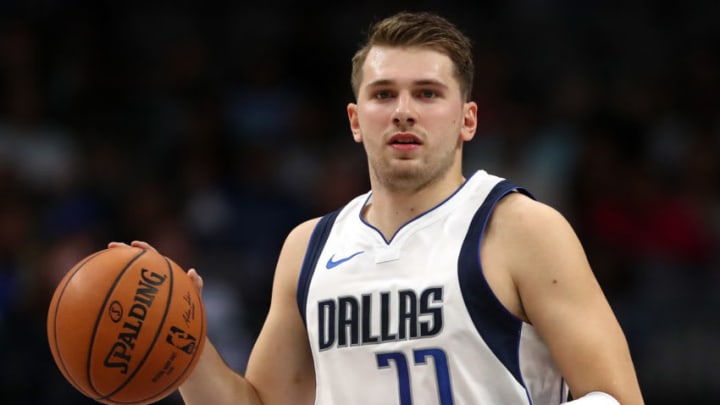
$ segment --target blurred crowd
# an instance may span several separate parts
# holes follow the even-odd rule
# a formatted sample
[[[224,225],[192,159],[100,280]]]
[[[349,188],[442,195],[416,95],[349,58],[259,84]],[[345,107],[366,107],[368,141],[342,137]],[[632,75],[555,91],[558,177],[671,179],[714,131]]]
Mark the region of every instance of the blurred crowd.
[[[553,205],[569,219],[581,238],[597,276],[628,337],[647,403],[718,403],[720,393],[720,193],[720,2],[521,0],[460,3],[433,1],[312,4],[281,0],[263,6],[234,2],[181,2],[158,4],[92,1],[5,1],[0,1],[0,349],[0,401],[4,404],[92,404],[63,379],[49,353],[45,324],[50,298],[59,280],[74,263],[112,241],[146,240],[185,268],[196,267],[204,277],[209,335],[231,365],[242,371],[267,309],[275,260],[287,232],[300,221],[330,211],[369,187],[363,149],[352,141],[344,107],[353,98],[349,83],[351,57],[371,21],[403,8],[438,11],[458,23],[475,42],[476,71],[474,99],[479,103],[479,129],[475,139],[466,145],[465,172],[484,169],[525,185],[541,200]],[[161,403],[181,404],[176,393]]]

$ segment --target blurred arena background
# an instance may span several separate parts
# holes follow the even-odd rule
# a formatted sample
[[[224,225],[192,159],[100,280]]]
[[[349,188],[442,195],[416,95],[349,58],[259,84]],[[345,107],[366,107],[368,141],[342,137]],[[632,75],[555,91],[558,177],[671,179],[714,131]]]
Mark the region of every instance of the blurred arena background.
[[[720,29],[720,1],[613,1],[533,0],[458,2],[421,0],[410,2],[370,1],[319,5],[308,2],[141,2],[0,0],[0,369],[0,401],[4,404],[91,404],[61,377],[50,355],[45,332],[46,311],[54,286],[74,262],[112,241],[147,240],[184,267],[197,267],[205,277],[210,336],[228,361],[241,371],[267,309],[274,263],[285,234],[299,221],[324,213],[367,188],[364,155],[347,128],[345,106],[352,98],[349,84],[350,58],[371,20],[401,9],[438,11],[458,23],[475,42],[477,74],[474,98],[479,104],[480,126],[476,139],[466,146],[466,172],[482,168],[524,184],[571,219],[584,244],[594,269],[628,336],[647,404],[720,403]],[[161,403],[181,404],[175,394]]]

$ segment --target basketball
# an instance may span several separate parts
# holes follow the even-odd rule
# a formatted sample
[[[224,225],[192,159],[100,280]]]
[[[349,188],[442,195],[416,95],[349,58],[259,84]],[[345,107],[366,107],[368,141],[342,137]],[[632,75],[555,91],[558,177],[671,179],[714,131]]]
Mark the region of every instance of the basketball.
[[[56,364],[63,375],[77,390],[98,402],[108,404],[146,404],[156,402],[168,396],[182,384],[197,363],[206,337],[206,319],[203,304],[196,289],[183,269],[170,259],[155,251],[136,247],[114,247],[93,253],[79,262],[66,273],[54,291],[48,311],[47,328],[49,345]]]

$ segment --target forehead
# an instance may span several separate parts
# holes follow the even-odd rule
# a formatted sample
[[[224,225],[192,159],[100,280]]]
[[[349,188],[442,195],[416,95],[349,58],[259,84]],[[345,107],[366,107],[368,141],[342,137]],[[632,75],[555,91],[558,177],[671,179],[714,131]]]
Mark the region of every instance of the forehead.
[[[405,48],[376,46],[369,51],[363,67],[363,78],[361,87],[380,81],[401,82],[436,81],[443,83],[448,86],[459,86],[453,76],[453,63],[448,56],[438,51],[429,48],[413,47],[403,47]]]

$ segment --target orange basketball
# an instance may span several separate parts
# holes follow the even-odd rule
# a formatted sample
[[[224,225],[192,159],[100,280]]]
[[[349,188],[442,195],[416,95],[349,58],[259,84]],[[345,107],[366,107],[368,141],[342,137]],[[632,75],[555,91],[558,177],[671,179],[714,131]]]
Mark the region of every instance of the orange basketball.
[[[133,247],[115,247],[94,253],[77,263],[63,278],[57,287],[50,303],[47,324],[48,340],[55,362],[66,379],[83,394],[99,402],[109,404],[145,404],[159,401],[174,392],[191,372],[198,360],[206,337],[206,319],[202,301],[184,270],[171,260],[154,251]]]

